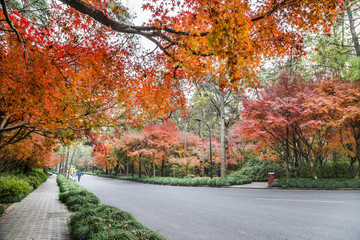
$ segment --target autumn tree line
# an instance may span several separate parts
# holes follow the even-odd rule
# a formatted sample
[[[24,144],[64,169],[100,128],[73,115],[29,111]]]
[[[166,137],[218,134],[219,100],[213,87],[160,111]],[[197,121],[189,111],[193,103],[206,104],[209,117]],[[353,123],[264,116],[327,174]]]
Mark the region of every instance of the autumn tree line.
[[[140,27],[133,24],[133,13],[118,1],[83,0],[44,1],[14,1],[2,0],[0,16],[0,84],[0,171],[20,170],[25,172],[32,168],[59,165],[61,171],[68,173],[68,165],[78,163],[78,167],[84,168],[91,162],[107,172],[153,175],[185,175],[193,173],[195,167],[201,170],[201,175],[209,175],[209,133],[213,134],[212,142],[214,167],[220,167],[222,177],[241,168],[250,157],[283,163],[287,177],[300,175],[299,166],[306,166],[314,179],[318,176],[317,169],[328,162],[348,161],[352,176],[359,177],[359,167],[358,91],[360,46],[358,38],[359,0],[336,1],[320,0],[299,1],[267,0],[257,1],[256,5],[248,1],[232,0],[223,4],[222,0],[176,1],[145,1],[141,9],[151,12],[152,17]],[[79,156],[82,141],[92,146],[92,156]],[[143,49],[139,41],[140,37],[148,39],[157,46],[151,50]],[[187,99],[188,92],[192,92],[192,100]],[[200,125],[192,119],[201,119]]]

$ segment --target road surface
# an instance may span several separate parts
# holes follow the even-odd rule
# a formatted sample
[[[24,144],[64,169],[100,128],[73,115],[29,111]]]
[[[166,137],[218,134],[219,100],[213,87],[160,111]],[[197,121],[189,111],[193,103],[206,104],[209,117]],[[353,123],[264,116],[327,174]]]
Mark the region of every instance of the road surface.
[[[360,191],[333,191],[245,189],[197,187],[180,187],[144,184],[86,175],[81,178],[81,184],[100,198],[102,204],[106,204],[116,206],[123,210],[131,213],[142,223],[151,229],[159,232],[170,240],[214,240],[242,240],[283,240],[287,239],[292,240],[360,240]]]

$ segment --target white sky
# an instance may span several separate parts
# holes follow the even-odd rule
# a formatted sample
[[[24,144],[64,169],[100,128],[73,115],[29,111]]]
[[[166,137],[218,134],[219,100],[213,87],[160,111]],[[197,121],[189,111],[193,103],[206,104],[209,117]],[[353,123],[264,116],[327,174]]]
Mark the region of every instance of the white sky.
[[[137,17],[133,20],[135,25],[138,26],[144,25],[148,20],[151,16],[151,12],[149,11],[145,11],[140,7],[146,2],[142,0],[121,0],[124,6],[128,8],[129,9],[131,14],[135,13]],[[149,40],[143,37],[140,38],[141,43],[146,49],[151,50],[152,50],[156,47],[154,43],[153,43]]]

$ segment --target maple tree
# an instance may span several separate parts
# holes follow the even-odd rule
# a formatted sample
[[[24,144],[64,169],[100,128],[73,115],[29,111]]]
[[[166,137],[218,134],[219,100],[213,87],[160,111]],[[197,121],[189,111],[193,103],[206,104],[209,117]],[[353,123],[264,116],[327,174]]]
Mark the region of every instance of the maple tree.
[[[16,169],[20,169],[27,173],[30,169],[43,168],[53,166],[61,160],[59,158],[53,150],[53,148],[56,146],[54,140],[35,134],[31,134],[23,140],[15,144],[9,145],[3,148],[1,152],[0,165],[0,171],[10,171]]]
[[[170,112],[185,108],[184,86],[183,82],[199,82],[211,73],[221,88],[243,89],[257,86],[257,73],[261,60],[265,57],[283,56],[289,53],[302,54],[302,31],[321,26],[327,29],[332,22],[341,4],[336,1],[321,0],[299,1],[279,1],[269,0],[259,1],[255,4],[243,0],[223,1],[218,0],[160,1],[144,2],[143,8],[153,12],[152,19],[144,26],[132,26],[128,18],[126,9],[114,1],[99,1],[63,0],[64,5],[52,2],[45,18],[39,22],[26,12],[22,13],[7,1],[2,0],[0,18],[1,43],[0,54],[0,81],[2,88],[0,100],[0,150],[24,140],[33,133],[56,137],[61,136],[62,141],[71,140],[85,136],[95,139],[92,129],[97,127],[126,125],[139,126],[150,119],[167,119]],[[141,57],[137,57],[138,44],[132,35],[143,36],[154,42],[161,51],[152,51]]]
[[[323,119],[329,123],[332,128],[336,129],[337,137],[335,140],[340,143],[342,149],[348,157],[355,177],[359,179],[360,171],[360,101],[359,82],[349,82],[337,80],[332,81],[324,82],[319,86],[320,93],[318,97],[314,100],[321,103],[321,107],[320,112],[323,113]],[[337,149],[340,150],[338,145]]]
[[[314,84],[304,82],[299,75],[295,75],[291,80],[289,73],[284,73],[280,75],[278,83],[265,89],[260,98],[250,101],[244,103],[244,110],[241,114],[247,119],[238,123],[239,128],[237,132],[244,135],[244,140],[253,140],[257,141],[256,151],[262,148],[269,148],[273,150],[268,152],[271,156],[276,151],[280,159],[283,158],[286,165],[286,173],[288,179],[290,176],[290,167],[292,154],[293,154],[295,167],[302,158],[311,172],[313,178],[317,178],[315,169],[320,162],[325,159],[329,150],[329,141],[332,134],[332,129],[324,119],[321,110],[322,106],[320,102],[310,101],[316,97]]]
[[[163,1],[144,1],[143,10],[150,10],[153,15],[146,26],[133,26],[124,22],[113,19],[107,12],[107,3],[103,4],[97,1],[63,0],[61,1],[80,12],[89,16],[106,26],[118,32],[143,36],[153,42],[161,50],[161,54],[167,57],[165,67],[176,75],[189,73],[187,76],[195,81],[204,77],[205,73],[216,74],[222,87],[227,87],[231,84],[235,89],[242,80],[242,87],[256,84],[256,71],[263,56],[282,56],[288,53],[302,53],[301,46],[302,32],[319,26],[328,27],[339,9],[341,2],[324,0],[320,1],[303,1],[269,0],[257,1],[253,3],[241,0],[224,1],[216,0],[177,1],[173,0]],[[230,77],[230,84],[226,79],[225,74]]]

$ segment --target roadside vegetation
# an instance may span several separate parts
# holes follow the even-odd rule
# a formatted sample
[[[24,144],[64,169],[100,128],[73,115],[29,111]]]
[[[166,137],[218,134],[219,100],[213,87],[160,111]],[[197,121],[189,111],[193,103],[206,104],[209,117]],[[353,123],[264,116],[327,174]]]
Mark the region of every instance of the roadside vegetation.
[[[143,177],[141,178],[137,177],[125,176],[103,175],[98,176],[105,177],[114,178],[124,180],[139,182],[144,183],[163,185],[182,186],[201,186],[218,187],[236,185],[240,185],[244,184],[251,183],[251,179],[242,179],[234,177],[230,177],[224,178],[215,177],[212,179],[209,177],[195,177],[193,176],[185,178],[163,177],[149,178]]]
[[[159,234],[147,228],[137,221],[130,213],[122,211],[118,208],[106,205],[101,205],[99,199],[93,194],[83,187],[79,185],[73,180],[69,179],[62,175],[57,175],[57,181],[60,188],[60,193],[59,197],[61,201],[65,203],[70,210],[76,212],[71,216],[70,225],[70,231],[72,239],[78,240],[85,239],[103,240],[114,239],[165,240],[165,238]]]
[[[0,173],[0,203],[11,203],[20,201],[36,188],[42,183],[46,181],[49,175],[40,170],[35,171],[30,171],[25,174],[21,173],[17,173],[5,172]]]

